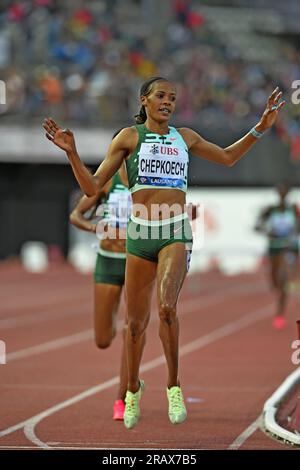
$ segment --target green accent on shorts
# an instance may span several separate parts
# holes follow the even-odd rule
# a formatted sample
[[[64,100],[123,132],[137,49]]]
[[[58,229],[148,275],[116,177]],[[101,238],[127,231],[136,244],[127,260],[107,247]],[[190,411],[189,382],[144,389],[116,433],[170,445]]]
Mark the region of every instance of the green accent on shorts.
[[[297,246],[284,247],[280,246],[269,246],[268,251],[269,256],[273,256],[278,255],[284,252],[286,253],[287,252],[293,253],[298,256],[299,254],[299,247]]]
[[[293,238],[294,239],[292,239],[281,237],[277,238],[273,238],[269,239],[268,252],[269,256],[278,255],[283,252],[290,252],[294,253],[298,255],[299,253],[299,247],[298,240]]]
[[[123,286],[125,281],[126,254],[125,255],[121,253],[106,252],[103,250],[97,254],[96,262],[94,272],[94,282],[97,283],[111,284],[114,285]],[[100,254],[104,252],[108,254],[118,254],[123,256],[121,258],[117,257],[113,257],[106,255]]]
[[[127,253],[146,259],[153,262],[157,262],[160,250],[169,245],[178,242],[182,242],[186,244],[189,251],[191,251],[193,239],[191,226],[187,214],[184,214],[173,218],[160,221],[146,221],[132,216],[128,224],[127,231],[126,249]]]

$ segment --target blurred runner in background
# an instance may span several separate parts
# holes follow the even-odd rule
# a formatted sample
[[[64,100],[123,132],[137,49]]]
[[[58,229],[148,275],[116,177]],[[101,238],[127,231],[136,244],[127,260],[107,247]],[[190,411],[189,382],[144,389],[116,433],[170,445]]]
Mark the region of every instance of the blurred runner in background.
[[[300,230],[300,215],[297,206],[288,202],[287,198],[290,188],[286,182],[282,182],[276,187],[279,198],[278,204],[266,208],[260,215],[257,223],[255,229],[260,232],[264,233],[268,238],[268,253],[270,261],[270,268],[271,284],[278,296],[276,314],[272,322],[274,329],[281,329],[285,327],[286,323],[285,315],[290,283],[295,277],[297,271],[299,250],[298,237]]]

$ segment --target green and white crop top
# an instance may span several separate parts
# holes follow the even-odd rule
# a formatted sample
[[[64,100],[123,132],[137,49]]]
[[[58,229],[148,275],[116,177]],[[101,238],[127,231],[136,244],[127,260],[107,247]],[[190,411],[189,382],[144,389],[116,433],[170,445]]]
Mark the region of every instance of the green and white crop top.
[[[270,237],[269,240],[269,245],[274,248],[279,247],[285,247],[298,246],[298,224],[296,212],[294,206],[288,205],[282,210],[277,207],[271,208],[267,217],[265,221],[265,226],[266,230]]]
[[[165,135],[159,135],[148,130],[144,124],[135,125],[139,136],[137,147],[126,161],[127,172],[129,183],[129,188],[132,193],[142,189],[177,189],[186,192],[187,188],[187,178],[189,159],[189,155],[187,146],[184,140],[178,131],[173,127],[169,127],[169,133]]]

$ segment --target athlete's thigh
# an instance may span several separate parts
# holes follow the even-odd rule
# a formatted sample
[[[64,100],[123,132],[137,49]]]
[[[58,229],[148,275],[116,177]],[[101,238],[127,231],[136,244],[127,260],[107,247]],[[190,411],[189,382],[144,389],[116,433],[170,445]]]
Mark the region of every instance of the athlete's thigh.
[[[282,255],[280,252],[276,254],[272,254],[269,259],[270,259],[270,265],[272,273],[275,274],[278,272],[282,263]]]
[[[125,281],[127,312],[130,319],[137,318],[142,319],[150,312],[151,306],[151,297],[156,276],[157,263],[141,258],[131,254],[127,254]]]
[[[189,252],[186,248],[186,244],[177,242],[167,246],[160,251],[158,259],[157,278],[157,290],[158,304],[176,305],[178,296],[187,272],[187,261],[189,256]]]
[[[103,335],[110,332],[115,323],[117,311],[119,306],[122,289],[122,286],[110,284],[100,283],[94,283],[94,320],[95,330]]]
[[[295,277],[297,273],[298,255],[298,253],[294,250],[288,250],[285,254],[285,260],[288,277],[290,280],[294,280]]]
[[[285,254],[284,249],[277,254],[272,256],[271,258],[271,262],[272,276],[273,280],[277,286],[281,285],[286,279],[288,275],[288,267],[285,258]]]

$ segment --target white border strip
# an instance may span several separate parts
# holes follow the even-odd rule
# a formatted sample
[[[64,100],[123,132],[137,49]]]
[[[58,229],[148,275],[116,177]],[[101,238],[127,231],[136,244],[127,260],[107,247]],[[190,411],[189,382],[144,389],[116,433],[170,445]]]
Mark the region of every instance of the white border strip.
[[[263,408],[263,424],[266,430],[279,437],[293,444],[300,445],[300,437],[284,428],[279,425],[276,420],[276,416],[280,403],[291,390],[300,380],[300,367],[290,374],[280,386],[266,402]]]
[[[130,219],[135,223],[141,225],[151,227],[159,227],[172,224],[176,222],[181,221],[187,218],[188,218],[188,214],[185,212],[170,218],[165,219],[155,220],[142,219],[137,217],[133,215],[131,215]]]

